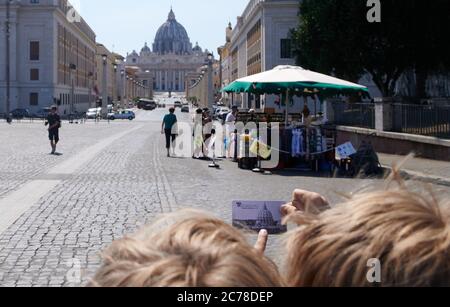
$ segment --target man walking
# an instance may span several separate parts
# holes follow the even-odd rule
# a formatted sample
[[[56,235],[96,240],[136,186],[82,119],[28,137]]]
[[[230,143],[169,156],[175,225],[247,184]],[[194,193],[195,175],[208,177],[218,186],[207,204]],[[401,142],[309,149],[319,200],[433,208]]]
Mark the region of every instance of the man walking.
[[[173,146],[173,144],[175,141],[177,132],[176,129],[177,118],[175,114],[175,108],[170,108],[169,110],[169,114],[165,115],[165,116],[162,123],[162,129],[160,133],[165,134],[166,140],[167,157],[170,157],[170,151]]]
[[[59,141],[59,130],[61,127],[61,121],[60,117],[57,113],[57,108],[56,106],[52,106],[51,110],[47,118],[45,125],[48,126],[49,138],[52,149],[51,155],[55,155],[56,153],[56,147]]]

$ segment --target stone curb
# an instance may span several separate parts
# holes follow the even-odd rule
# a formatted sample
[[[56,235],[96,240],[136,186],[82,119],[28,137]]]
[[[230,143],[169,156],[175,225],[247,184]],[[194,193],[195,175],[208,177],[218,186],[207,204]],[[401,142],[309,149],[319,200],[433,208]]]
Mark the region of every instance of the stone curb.
[[[414,180],[432,184],[450,187],[450,178],[447,178],[429,175],[419,172],[408,170],[404,170],[400,171],[401,176],[408,180]],[[392,171],[392,167],[391,167],[383,165],[382,166],[385,171],[390,173]]]

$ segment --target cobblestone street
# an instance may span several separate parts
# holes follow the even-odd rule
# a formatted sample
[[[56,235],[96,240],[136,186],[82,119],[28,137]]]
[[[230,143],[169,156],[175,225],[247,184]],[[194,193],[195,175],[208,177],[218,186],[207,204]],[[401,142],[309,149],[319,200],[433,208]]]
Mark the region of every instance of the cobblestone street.
[[[64,123],[61,133],[62,140],[58,150],[64,155],[57,157],[49,155],[50,147],[47,141],[45,127],[40,123],[16,123],[10,127],[2,123],[0,127],[0,214],[0,286],[79,286],[84,284],[97,268],[100,262],[99,253],[114,240],[134,231],[140,226],[153,221],[159,214],[183,208],[197,208],[206,210],[230,222],[232,201],[237,199],[256,200],[288,200],[294,188],[304,188],[322,193],[334,202],[339,200],[336,192],[350,192],[381,181],[324,178],[291,173],[276,174],[269,176],[239,170],[233,162],[223,161],[220,170],[210,169],[207,162],[188,159],[166,158],[164,153],[163,138],[160,133],[160,120],[164,112],[158,111],[138,113],[138,119],[132,122],[88,123],[81,125],[71,125]],[[270,238],[268,253],[278,264],[281,260],[280,237],[275,236]],[[75,284],[66,277],[78,263],[82,268],[81,281]],[[187,115],[178,114],[179,118],[188,119]]]

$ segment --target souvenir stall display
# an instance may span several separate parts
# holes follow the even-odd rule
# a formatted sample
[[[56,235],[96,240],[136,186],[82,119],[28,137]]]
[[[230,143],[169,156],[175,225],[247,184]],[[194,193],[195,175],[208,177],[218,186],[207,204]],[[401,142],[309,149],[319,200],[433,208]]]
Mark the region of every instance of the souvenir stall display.
[[[285,127],[285,121],[284,114],[279,114],[276,116],[272,116],[262,113],[256,114],[256,119],[250,121],[247,113],[239,113],[237,121],[246,125],[250,122],[254,122],[257,128],[250,132],[246,131],[240,135],[239,152],[237,159],[241,168],[250,169],[255,169],[258,160],[270,159],[270,154],[267,154],[267,150],[272,151],[279,151],[280,161],[278,168],[288,168],[293,169],[323,171],[331,170],[331,164],[334,160],[335,136],[335,127],[324,124],[320,121],[321,117],[312,117],[307,120],[302,119],[302,114],[291,114],[288,121],[289,125]],[[259,139],[259,122],[267,123],[267,141],[262,143]],[[274,122],[277,126],[280,144],[272,144],[271,136]],[[265,121],[269,117],[271,118],[269,122]],[[265,152],[261,156],[261,149]]]
[[[306,103],[307,97],[321,101],[327,97],[339,95],[356,94],[363,96],[368,96],[368,89],[363,86],[293,66],[278,66],[272,70],[237,80],[226,87],[222,91],[231,93],[275,94],[280,96],[279,103],[284,105],[285,109],[283,114],[271,113],[240,113],[236,121],[245,123],[253,122],[257,124],[263,122],[268,124],[267,145],[259,140],[258,131],[253,132],[245,131],[238,143],[239,151],[238,161],[242,161],[240,167],[251,169],[257,161],[268,158],[267,152],[280,151],[280,162],[278,168],[293,168],[301,170],[331,170],[331,166],[335,159],[335,127],[325,124],[322,116],[317,113],[316,107],[313,116]],[[305,102],[302,114],[293,114],[289,112],[291,101],[294,96],[304,97]],[[278,124],[280,144],[271,144],[270,138],[274,123]],[[253,159],[246,159],[252,155],[246,154],[253,151]],[[260,147],[264,149],[264,158],[260,151]]]

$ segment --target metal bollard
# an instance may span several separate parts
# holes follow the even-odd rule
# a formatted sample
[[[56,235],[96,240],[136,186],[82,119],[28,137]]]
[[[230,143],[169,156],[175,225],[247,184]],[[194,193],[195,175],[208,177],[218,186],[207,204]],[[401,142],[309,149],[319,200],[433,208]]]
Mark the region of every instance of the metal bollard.
[[[234,131],[235,135],[235,140],[234,157],[233,162],[238,162],[238,133],[237,129]]]

